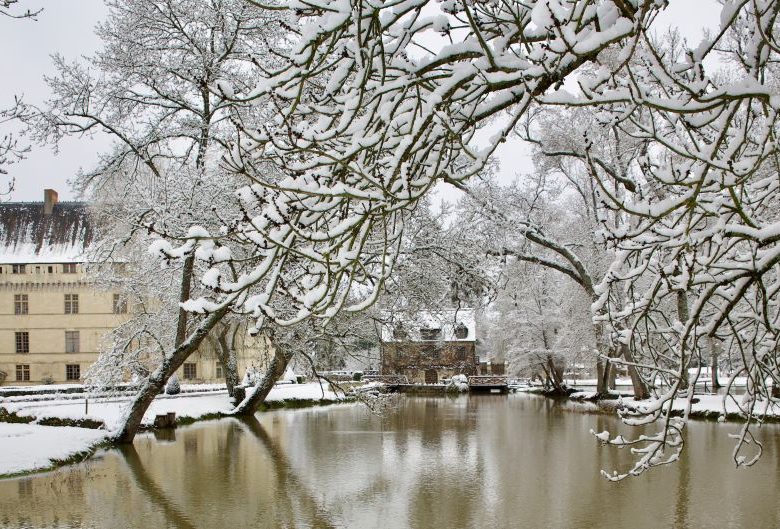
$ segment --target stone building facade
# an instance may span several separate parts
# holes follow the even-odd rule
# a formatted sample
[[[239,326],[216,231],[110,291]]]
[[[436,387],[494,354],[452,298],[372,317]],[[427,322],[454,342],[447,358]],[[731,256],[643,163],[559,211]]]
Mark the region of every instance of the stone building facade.
[[[93,241],[94,232],[87,204],[80,202],[59,202],[56,191],[45,189],[43,202],[14,202],[0,203],[0,385],[32,385],[50,383],[80,383],[89,366],[96,360],[102,337],[131,316],[119,293],[99,289],[84,272],[84,253]],[[179,378],[193,382],[221,382],[224,378],[224,372],[213,351],[214,342],[208,340],[179,371]],[[247,339],[241,334],[237,340],[239,372],[242,376],[247,367],[253,365],[261,367],[266,360],[262,341]]]
[[[381,338],[381,375],[405,375],[410,383],[434,384],[458,374],[475,375],[479,373],[479,361],[476,351],[476,330],[474,309],[445,309],[444,310],[419,312],[408,318],[390,315],[384,319]]]

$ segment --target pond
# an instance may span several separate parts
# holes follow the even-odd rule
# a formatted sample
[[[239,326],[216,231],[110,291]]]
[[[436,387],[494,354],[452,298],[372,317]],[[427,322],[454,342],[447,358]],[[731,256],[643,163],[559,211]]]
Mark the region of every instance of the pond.
[[[261,413],[254,422],[225,419],[179,428],[173,436],[140,435],[131,448],[102,450],[86,462],[41,475],[0,481],[0,527],[272,528],[283,527],[426,528],[695,528],[780,527],[780,426],[765,426],[760,433],[767,451],[758,466],[736,471],[731,460],[732,441],[726,435],[739,425],[693,421],[687,434],[688,445],[682,462],[621,483],[607,483],[599,474],[599,469],[626,469],[631,459],[628,451],[598,446],[588,431],[631,432],[612,416],[587,413],[584,406],[521,394],[445,398],[401,397],[396,408],[379,418],[357,404]]]

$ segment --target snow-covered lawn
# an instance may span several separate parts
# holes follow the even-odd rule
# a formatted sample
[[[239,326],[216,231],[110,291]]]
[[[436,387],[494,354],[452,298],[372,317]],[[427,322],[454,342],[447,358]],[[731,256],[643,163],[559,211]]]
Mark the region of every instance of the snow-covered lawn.
[[[36,424],[22,424],[0,423],[0,475],[20,473],[50,467],[53,460],[67,459],[73,455],[88,451],[91,447],[107,438],[119,425],[126,406],[130,399],[126,397],[90,401],[87,413],[83,398],[78,400],[71,399],[30,401],[28,396],[23,399],[10,397],[0,400],[0,406],[23,417],[72,419],[77,420],[88,419],[103,422],[107,430],[97,430],[84,428],[43,426]],[[226,391],[211,391],[198,394],[161,395],[156,398],[143,418],[143,424],[148,425],[152,424],[156,415],[171,412],[176,413],[177,418],[198,418],[217,413],[228,413],[232,407]],[[274,387],[266,400],[271,401],[319,400],[330,402],[341,400],[340,396],[316,383],[302,384],[280,384]]]
[[[691,405],[691,415],[711,415],[722,414],[724,407],[723,395],[709,395],[695,394],[694,399],[698,401]],[[756,404],[753,409],[754,415],[765,415],[771,417],[780,417],[780,406],[769,404],[765,401]],[[740,408],[741,396],[738,395],[733,398],[729,396],[725,401],[725,412],[730,415],[743,413]],[[687,400],[683,398],[679,398],[674,401],[673,409],[679,411],[683,411],[687,405]],[[630,406],[647,405],[647,402],[641,402],[637,403],[633,398],[624,398],[623,401]]]
[[[717,417],[723,414],[724,408],[723,395],[697,394],[693,395],[695,401],[691,406],[691,417]],[[630,395],[623,395],[617,400],[607,401],[610,409],[624,405],[631,408],[648,408],[653,406],[655,400],[637,401]],[[753,408],[753,415],[780,418],[780,406],[770,404],[765,401],[759,401]],[[747,409],[741,403],[741,394],[733,397],[727,396],[725,402],[725,413],[731,418],[737,415],[744,415],[742,408]],[[596,396],[596,391],[578,391],[570,395],[570,399],[586,401]],[[680,412],[684,411],[687,405],[687,398],[676,398],[673,404],[673,410]]]
[[[33,424],[22,424],[0,423],[0,475],[14,474],[51,467],[57,460],[65,460],[77,454],[88,451],[91,447],[104,440],[109,435],[107,431],[82,428],[44,426]]]
[[[574,387],[581,386],[596,386],[598,381],[594,378],[582,379],[575,379],[567,378],[563,381],[566,385]],[[708,374],[702,371],[697,378],[697,387],[705,384],[709,385],[711,378]],[[615,383],[616,386],[632,386],[631,378],[624,378],[618,377]],[[736,377],[733,383],[733,387],[745,387],[746,383],[746,377]],[[721,386],[726,386],[728,382],[728,377],[718,376]],[[693,380],[696,376],[695,368],[690,374],[690,379]]]
[[[76,420],[87,419],[103,422],[108,430],[116,429],[130,400],[129,397],[90,400],[87,410],[83,399],[64,398],[60,400],[50,400],[30,401],[28,396],[24,399],[10,397],[0,400],[0,406],[21,416],[29,416],[38,418],[51,417]],[[156,398],[143,418],[142,424],[149,425],[153,423],[155,415],[175,412],[177,417],[195,418],[218,413],[228,413],[232,408],[227,391],[210,391],[202,393],[181,394],[173,396],[161,395]],[[340,398],[330,390],[321,388],[316,382],[306,384],[279,384],[272,389],[267,399],[269,401],[294,400],[318,400],[335,401]]]

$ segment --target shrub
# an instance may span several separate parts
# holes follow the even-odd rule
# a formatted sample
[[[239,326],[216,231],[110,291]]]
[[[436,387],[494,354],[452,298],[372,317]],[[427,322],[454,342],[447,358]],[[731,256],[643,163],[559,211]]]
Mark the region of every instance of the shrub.
[[[179,380],[175,373],[167,382],[165,388],[165,393],[169,395],[175,395],[180,393],[181,391]]]

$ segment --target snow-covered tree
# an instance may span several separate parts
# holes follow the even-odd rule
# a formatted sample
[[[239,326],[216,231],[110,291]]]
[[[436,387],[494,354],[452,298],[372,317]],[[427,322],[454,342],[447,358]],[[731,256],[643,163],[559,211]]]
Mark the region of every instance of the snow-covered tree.
[[[687,367],[698,338],[730,325],[729,315],[739,303],[749,308],[741,323],[751,330],[757,359],[745,368],[763,389],[767,378],[776,378],[771,307],[774,258],[774,188],[763,169],[773,162],[775,106],[773,67],[776,1],[747,0],[724,3],[720,29],[698,46],[675,54],[670,41],[655,42],[648,31],[665,2],[653,0],[556,0],[484,4],[416,2],[382,5],[359,1],[289,4],[309,21],[285,65],[257,87],[254,96],[271,98],[280,116],[259,129],[244,127],[229,163],[256,184],[242,194],[248,218],[235,228],[258,247],[259,265],[241,281],[219,283],[227,296],[191,304],[191,308],[214,310],[258,287],[263,292],[246,298],[258,318],[289,324],[312,316],[328,318],[341,309],[349,291],[366,292],[358,310],[373,302],[392,267],[409,213],[438,180],[459,184],[484,170],[494,150],[536,105],[593,108],[599,124],[639,141],[644,150],[627,167],[607,165],[585,137],[585,162],[598,183],[599,200],[620,212],[626,223],[605,222],[618,255],[601,286],[596,286],[598,322],[609,322],[628,352],[645,351],[650,363],[623,361],[638,368],[648,385],[665,378],[671,388],[662,404],[643,409],[645,420],[663,418],[666,428],[657,436],[639,441],[649,446],[632,472],[674,460],[681,445],[680,424],[671,418],[671,400],[687,382]],[[707,75],[704,61],[723,48],[731,50],[735,66],[724,80]],[[307,270],[296,278],[296,289],[285,289],[285,312],[279,312],[278,284],[290,285],[287,258],[303,255]],[[284,168],[285,179],[266,181],[255,168],[264,161]],[[475,133],[489,122],[501,127],[484,148],[475,147]],[[576,78],[577,93],[565,89],[564,81]],[[697,244],[696,232],[718,234]],[[754,403],[762,391],[750,390],[748,404]],[[708,309],[715,314],[702,329]]]
[[[235,132],[230,120],[239,114],[245,124],[264,119],[256,110],[236,101],[223,91],[226,82],[233,91],[247,91],[257,69],[274,61],[272,46],[282,49],[282,18],[241,0],[192,1],[188,0],[110,0],[108,18],[96,28],[104,46],[93,56],[71,63],[55,55],[55,74],[46,78],[53,95],[41,108],[26,107],[30,134],[41,143],[56,144],[64,137],[98,133],[108,135],[113,141],[110,151],[101,154],[97,165],[80,173],[72,184],[93,203],[100,235],[92,257],[102,281],[110,287],[121,286],[133,318],[110,335],[103,355],[90,372],[91,378],[99,386],[114,383],[131,372],[148,376],[137,397],[143,403],[154,395],[182,362],[168,362],[183,345],[194,351],[220,318],[193,318],[178,303],[200,294],[202,287],[196,278],[210,267],[191,250],[161,266],[159,251],[152,256],[146,251],[152,242],[162,237],[174,240],[185,238],[195,224],[218,231],[226,218],[241,213],[234,192],[237,185],[218,163]],[[137,403],[131,410],[125,430],[132,436],[146,406]],[[224,366],[231,381],[237,378],[230,361]],[[234,263],[233,272],[238,272],[242,265]],[[232,255],[240,257],[238,246]]]
[[[30,8],[28,2],[24,1],[20,4],[20,0],[0,0],[0,16],[19,19],[24,18],[35,18],[44,9],[40,8]]]
[[[19,138],[10,132],[0,134],[0,173],[6,181],[2,184],[5,189],[0,190],[0,195],[8,194],[13,190],[14,184],[14,178],[7,176],[9,172],[8,166],[24,158],[29,149],[27,145],[20,143]],[[7,109],[0,109],[0,127],[10,122],[14,121],[18,118],[19,100],[13,108]]]
[[[641,153],[625,167],[605,166],[598,153],[586,149],[588,163],[605,204],[627,218],[627,224],[604,226],[617,254],[598,290],[599,298],[596,308],[621,334],[621,342],[638,354],[638,367],[646,381],[658,388],[655,403],[627,411],[624,418],[632,425],[660,419],[665,427],[660,433],[637,440],[613,439],[610,443],[643,445],[636,466],[612,480],[676,460],[683,445],[684,420],[672,418],[671,407],[682,391],[688,411],[694,394],[689,388],[689,368],[701,365],[710,356],[716,340],[739,350],[742,363],[736,372],[749,378],[746,396],[723,398],[738,400],[747,420],[738,437],[735,462],[738,466],[754,464],[762,448],[751,435],[751,423],[776,401],[771,391],[778,383],[777,264],[780,257],[777,241],[777,119],[776,30],[777,2],[724,2],[721,28],[693,49],[674,36],[657,41],[645,35],[637,44],[632,59],[586,88],[582,97],[568,100],[568,104],[586,103],[587,98],[601,103],[593,110],[601,124],[644,146]],[[716,60],[723,68],[716,74],[710,74],[704,63]],[[755,446],[753,456],[743,453]]]

